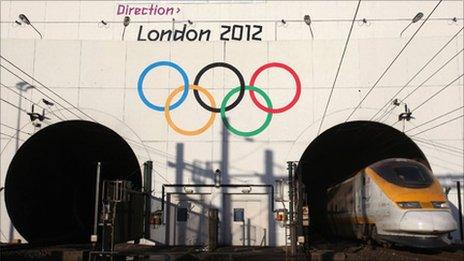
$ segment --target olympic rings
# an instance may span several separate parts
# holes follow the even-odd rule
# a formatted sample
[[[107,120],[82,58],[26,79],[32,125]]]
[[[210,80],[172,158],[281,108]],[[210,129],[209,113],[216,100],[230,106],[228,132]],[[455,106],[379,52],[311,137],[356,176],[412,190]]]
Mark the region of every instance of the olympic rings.
[[[301,93],[301,83],[299,78],[295,71],[290,67],[284,64],[275,62],[266,64],[258,68],[252,75],[249,86],[246,86],[243,76],[237,68],[227,63],[221,62],[212,63],[202,68],[196,76],[193,85],[190,85],[188,77],[185,71],[178,64],[168,61],[158,61],[147,66],[140,75],[137,84],[138,95],[146,106],[156,111],[163,112],[167,123],[173,130],[180,134],[189,136],[198,135],[204,132],[213,125],[217,113],[220,113],[222,121],[227,129],[231,132],[237,135],[247,137],[253,136],[258,134],[265,130],[269,125],[272,119],[272,114],[286,111],[295,105],[299,98]],[[276,67],[284,69],[292,75],[296,84],[296,93],[290,103],[280,108],[274,108],[269,97],[265,92],[254,85],[255,82],[260,73],[271,67]],[[172,67],[180,73],[183,79],[183,85],[175,89],[168,97],[163,107],[151,103],[145,96],[143,92],[143,83],[147,74],[153,69],[162,66]],[[264,123],[258,128],[252,131],[247,132],[238,130],[231,126],[226,116],[226,112],[236,107],[242,100],[247,89],[250,93],[251,99],[256,106],[267,113]],[[221,103],[220,108],[216,108],[216,103],[213,96],[204,88],[199,86],[200,78],[206,71],[216,67],[223,67],[231,70],[238,78],[240,85],[227,93]],[[203,126],[195,130],[184,130],[175,125],[171,117],[170,111],[180,106],[186,100],[190,87],[194,92],[195,100],[205,109],[211,112],[209,119]],[[263,105],[257,100],[254,91],[263,97],[267,106]],[[227,106],[227,101],[238,92],[238,96],[233,103]],[[181,97],[175,103],[170,105],[175,96],[183,90]],[[199,92],[203,93],[209,101],[209,105],[203,102],[200,96]]]
[[[274,109],[264,106],[257,100],[253,90],[250,90],[250,95],[252,100],[258,108],[266,112],[275,113],[281,113],[286,111],[293,107],[299,99],[301,92],[301,83],[299,78],[295,71],[290,67],[286,65],[281,63],[273,62],[274,63],[269,63],[262,66],[255,71],[251,78],[249,86],[254,86],[256,79],[261,72],[267,69],[272,67],[276,67],[281,68],[287,71],[291,74],[295,81],[296,87],[296,92],[294,97],[289,104],[283,107]]]
[[[184,135],[189,136],[199,135],[208,129],[213,123],[215,119],[216,114],[212,113],[207,122],[204,126],[196,130],[190,131],[184,130],[176,126],[173,122],[170,113],[170,107],[169,105],[176,94],[177,94],[182,90],[183,86],[180,86],[171,93],[166,100],[165,104],[165,108],[164,115],[167,122],[169,126],[177,132]],[[211,106],[215,107],[216,105],[214,98],[207,90],[199,86],[193,85],[188,86],[195,91],[199,91],[206,95],[206,96],[210,102]]]
[[[157,67],[164,66],[172,67],[178,71],[181,75],[183,79],[184,85],[184,90],[179,100],[172,105],[169,106],[169,109],[172,110],[178,107],[184,102],[187,97],[189,86],[189,80],[187,75],[185,71],[178,65],[172,62],[168,61],[160,61],[151,64],[144,69],[139,77],[137,87],[138,92],[139,96],[144,104],[148,107],[156,111],[160,111],[161,112],[165,110],[165,108],[154,104],[149,101],[145,96],[143,92],[143,82],[147,74],[153,69]]]
[[[254,136],[260,133],[269,126],[272,118],[272,113],[268,113],[266,117],[265,121],[258,129],[248,132],[240,131],[231,126],[227,119],[225,114],[227,101],[231,98],[230,97],[241,89],[241,85],[231,90],[224,98],[221,104],[220,113],[221,113],[221,117],[226,128],[233,133],[237,135],[247,137]],[[265,100],[268,107],[272,109],[272,103],[269,97],[265,92],[258,88],[254,86],[245,86],[245,89],[251,91],[255,91],[262,96]]]
[[[199,73],[196,76],[194,80],[194,85],[199,85],[199,82],[203,74],[210,69],[217,67],[222,67],[227,68],[234,72],[238,78],[239,79],[240,87],[240,91],[239,95],[235,101],[230,105],[226,107],[226,111],[228,111],[236,107],[240,102],[243,98],[245,93],[245,82],[243,77],[239,70],[235,67],[234,66],[224,62],[216,62],[208,65],[201,69]],[[199,104],[204,108],[209,111],[219,113],[221,109],[217,108],[213,108],[204,103],[201,98],[197,90],[194,90],[194,95]]]

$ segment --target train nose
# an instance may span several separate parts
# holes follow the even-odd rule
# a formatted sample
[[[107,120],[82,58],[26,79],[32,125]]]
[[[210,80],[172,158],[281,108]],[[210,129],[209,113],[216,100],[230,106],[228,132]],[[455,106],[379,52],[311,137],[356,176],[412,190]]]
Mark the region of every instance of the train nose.
[[[448,211],[409,211],[405,213],[400,222],[400,230],[405,232],[409,232],[429,234],[440,234],[449,232],[453,231],[457,229],[457,225],[450,212]]]

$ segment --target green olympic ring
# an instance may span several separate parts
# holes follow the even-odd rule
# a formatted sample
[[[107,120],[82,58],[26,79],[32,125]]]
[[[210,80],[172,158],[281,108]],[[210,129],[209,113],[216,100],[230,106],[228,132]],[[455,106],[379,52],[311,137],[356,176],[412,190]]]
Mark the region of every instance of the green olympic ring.
[[[238,86],[231,90],[224,98],[221,104],[220,111],[221,118],[226,128],[233,133],[240,136],[247,137],[253,136],[258,134],[265,130],[269,125],[271,121],[272,117],[272,113],[270,112],[268,113],[264,123],[257,129],[249,132],[240,131],[231,126],[227,119],[225,114],[228,100],[236,93],[243,89],[243,86]],[[272,109],[272,103],[269,97],[265,92],[258,88],[254,86],[245,86],[245,89],[248,90],[255,91],[263,97],[268,107]]]

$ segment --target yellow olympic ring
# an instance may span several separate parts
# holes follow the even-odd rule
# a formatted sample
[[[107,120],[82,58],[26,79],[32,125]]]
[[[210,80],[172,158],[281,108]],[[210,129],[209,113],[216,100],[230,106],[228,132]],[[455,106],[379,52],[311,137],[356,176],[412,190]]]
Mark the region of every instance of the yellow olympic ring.
[[[185,86],[183,85],[176,89],[170,94],[166,100],[164,110],[164,114],[166,121],[171,128],[177,132],[184,135],[189,136],[193,136],[198,135],[202,133],[208,129],[213,123],[217,114],[213,112],[204,126],[198,129],[190,131],[181,129],[173,123],[170,113],[170,104],[173,98],[179,93],[184,90]],[[193,85],[189,85],[189,88],[199,91],[205,95],[210,102],[211,107],[217,107],[213,96],[205,89],[199,86]]]

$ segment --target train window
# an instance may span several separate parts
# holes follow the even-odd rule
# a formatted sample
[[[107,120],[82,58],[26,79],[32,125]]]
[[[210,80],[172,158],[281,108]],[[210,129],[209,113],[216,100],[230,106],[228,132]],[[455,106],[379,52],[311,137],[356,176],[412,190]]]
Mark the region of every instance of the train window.
[[[427,187],[431,185],[433,181],[430,171],[424,166],[416,162],[410,161],[405,162],[390,162],[387,164],[381,164],[373,167],[376,172],[384,179],[387,181],[400,186],[414,188],[418,188]]]

